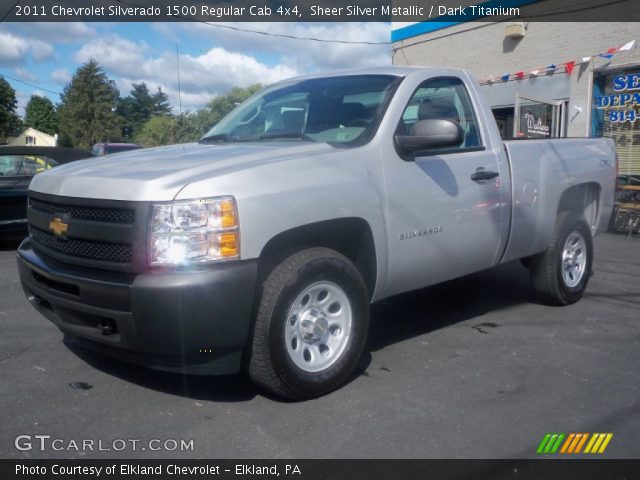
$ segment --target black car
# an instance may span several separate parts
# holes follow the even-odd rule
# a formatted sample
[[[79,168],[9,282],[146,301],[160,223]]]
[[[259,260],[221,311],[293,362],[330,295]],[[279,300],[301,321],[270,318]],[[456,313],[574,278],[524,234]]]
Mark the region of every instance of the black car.
[[[85,158],[90,157],[90,153],[81,150],[59,147],[11,146],[0,146],[0,239],[16,234],[26,235],[26,208],[28,186],[33,176],[58,165]]]
[[[130,143],[106,143],[104,142],[93,145],[91,152],[93,156],[101,156],[113,154],[143,148],[141,145]]]

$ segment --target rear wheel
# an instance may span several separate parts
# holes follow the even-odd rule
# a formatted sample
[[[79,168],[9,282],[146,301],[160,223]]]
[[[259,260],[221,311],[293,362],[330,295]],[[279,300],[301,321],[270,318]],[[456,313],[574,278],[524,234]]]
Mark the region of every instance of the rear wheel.
[[[254,382],[271,392],[289,399],[300,399],[316,397],[328,393],[343,384],[355,367],[362,352],[368,331],[369,301],[365,284],[359,272],[349,259],[335,251],[324,248],[312,248],[295,253],[273,269],[264,283],[262,296],[256,319],[249,366],[249,374]]]
[[[590,228],[583,218],[575,212],[564,212],[559,215],[551,241],[546,251],[534,257],[530,257],[529,264],[533,285],[541,301],[555,305],[565,305],[577,302],[582,296],[588,283],[591,272],[593,256],[593,243]]]

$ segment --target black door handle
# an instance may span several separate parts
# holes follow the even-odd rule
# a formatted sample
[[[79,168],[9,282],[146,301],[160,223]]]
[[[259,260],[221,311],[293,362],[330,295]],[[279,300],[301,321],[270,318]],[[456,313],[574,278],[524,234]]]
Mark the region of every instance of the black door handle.
[[[476,170],[477,171],[470,176],[471,180],[476,181],[489,180],[499,176],[499,173],[495,171],[491,171],[485,170],[481,167],[480,167]]]

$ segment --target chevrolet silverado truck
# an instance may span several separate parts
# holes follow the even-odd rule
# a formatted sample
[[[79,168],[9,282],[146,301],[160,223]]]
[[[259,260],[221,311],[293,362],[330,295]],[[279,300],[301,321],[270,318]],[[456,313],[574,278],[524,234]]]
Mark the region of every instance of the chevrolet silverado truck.
[[[198,143],[139,150],[67,165],[37,175],[30,184],[28,206],[29,235],[16,253],[22,285],[31,304],[65,333],[99,352],[149,367],[188,374],[231,374],[244,371],[265,390],[290,399],[312,398],[337,389],[352,374],[366,345],[370,304],[390,296],[442,282],[519,259],[529,268],[534,288],[544,302],[561,306],[580,300],[590,278],[593,256],[592,237],[607,226],[612,209],[617,165],[614,143],[604,138],[503,140],[477,83],[466,70],[388,67],[296,78],[272,85],[245,101],[212,128]]]

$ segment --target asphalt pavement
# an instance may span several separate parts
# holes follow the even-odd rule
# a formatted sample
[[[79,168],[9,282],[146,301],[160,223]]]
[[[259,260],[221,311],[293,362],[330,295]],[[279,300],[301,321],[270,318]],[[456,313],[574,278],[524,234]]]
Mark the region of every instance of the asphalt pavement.
[[[242,376],[216,377],[184,377],[131,366],[82,350],[31,307],[20,290],[15,259],[16,242],[0,244],[0,458],[524,458],[535,458],[537,446],[547,432],[608,432],[614,435],[602,458],[636,458],[640,457],[640,238],[605,233],[595,239],[595,271],[583,300],[569,307],[548,307],[535,302],[527,271],[518,262],[384,301],[374,306],[370,343],[360,370],[342,389],[319,399],[294,404],[263,395]],[[82,447],[82,441],[93,441],[93,450]],[[175,448],[183,440],[188,451]],[[157,452],[151,446],[166,448]]]

